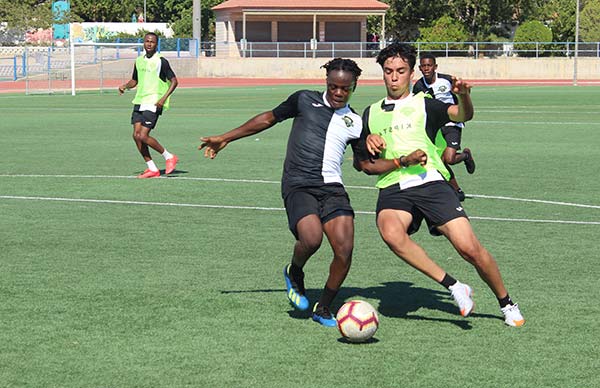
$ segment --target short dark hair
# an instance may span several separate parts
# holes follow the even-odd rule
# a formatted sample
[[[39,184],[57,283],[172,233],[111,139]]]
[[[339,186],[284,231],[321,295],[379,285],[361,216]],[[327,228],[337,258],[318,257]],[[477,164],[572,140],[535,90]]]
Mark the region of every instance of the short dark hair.
[[[399,57],[409,64],[412,71],[416,63],[416,52],[415,48],[411,45],[404,43],[394,42],[389,45],[380,51],[376,58],[376,62],[382,67],[387,59],[393,57]]]
[[[326,69],[326,73],[328,76],[330,72],[335,70],[339,70],[351,72],[353,74],[355,82],[357,81],[362,72],[360,68],[356,63],[356,62],[351,59],[338,58],[334,58],[320,67]]]
[[[159,38],[158,35],[154,32],[147,32],[144,36],[144,38],[149,35],[151,35],[155,37],[158,42]]]
[[[425,52],[420,54],[420,60],[425,59],[431,59],[435,65],[436,63],[436,57],[433,53],[429,52]]]

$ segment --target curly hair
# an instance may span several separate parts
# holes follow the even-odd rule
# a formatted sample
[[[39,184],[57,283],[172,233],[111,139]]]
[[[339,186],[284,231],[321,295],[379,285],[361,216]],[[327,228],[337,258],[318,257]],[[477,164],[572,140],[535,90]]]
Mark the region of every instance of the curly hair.
[[[384,63],[388,58],[397,57],[402,58],[405,62],[409,64],[410,68],[413,69],[416,63],[416,52],[415,48],[411,45],[404,43],[394,42],[381,50],[377,56],[376,61],[383,68]]]
[[[431,59],[433,62],[433,64],[436,64],[436,57],[433,53],[429,52],[425,52],[420,54],[420,60],[425,59]]]
[[[320,67],[326,69],[326,74],[329,75],[330,71],[337,70],[347,71],[352,73],[354,77],[355,82],[357,81],[362,72],[360,68],[356,63],[356,62],[350,59],[338,58],[334,58],[325,64]]]

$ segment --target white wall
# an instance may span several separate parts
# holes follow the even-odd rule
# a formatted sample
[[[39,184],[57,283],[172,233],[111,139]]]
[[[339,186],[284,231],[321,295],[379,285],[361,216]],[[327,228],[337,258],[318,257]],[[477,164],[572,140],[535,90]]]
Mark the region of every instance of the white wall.
[[[70,36],[77,42],[93,42],[99,37],[110,37],[110,35],[121,32],[131,34],[135,34],[140,30],[144,30],[153,32],[157,30],[164,34],[165,37],[169,38],[173,37],[173,30],[169,27],[167,23],[114,23],[92,22],[83,22],[79,23],[70,23]]]

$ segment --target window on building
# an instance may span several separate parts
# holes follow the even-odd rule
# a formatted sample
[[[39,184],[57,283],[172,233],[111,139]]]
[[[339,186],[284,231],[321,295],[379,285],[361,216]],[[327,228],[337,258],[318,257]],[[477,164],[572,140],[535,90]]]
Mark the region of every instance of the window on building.
[[[360,26],[360,22],[326,22],[325,27],[325,42],[361,42],[361,37],[360,35],[361,31]]]
[[[313,35],[313,22],[278,22],[278,42],[308,42],[312,39]]]
[[[250,22],[246,21],[246,40],[249,42],[271,42],[271,22]],[[235,35],[236,41],[240,41],[243,37],[243,21],[235,21]]]

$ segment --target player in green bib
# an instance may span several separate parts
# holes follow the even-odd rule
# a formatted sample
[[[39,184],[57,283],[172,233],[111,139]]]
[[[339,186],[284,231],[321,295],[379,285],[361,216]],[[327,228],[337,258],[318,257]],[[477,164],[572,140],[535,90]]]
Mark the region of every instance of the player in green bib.
[[[453,92],[458,98],[458,104],[445,103],[435,99],[425,97],[424,93],[412,94],[410,88],[416,61],[416,50],[408,44],[393,43],[379,53],[377,61],[382,67],[387,96],[366,108],[363,117],[363,154],[355,153],[355,167],[369,174],[378,175],[376,186],[380,189],[377,207],[377,225],[383,239],[394,253],[412,266],[450,290],[462,316],[468,316],[474,309],[471,287],[454,279],[431,259],[422,247],[415,243],[409,236],[418,230],[424,219],[428,224],[431,234],[445,236],[465,260],[472,264],[497,298],[506,324],[510,326],[522,326],[525,321],[517,304],[513,303],[505,287],[496,261],[476,237],[462,205],[448,182],[449,174],[440,156],[439,148],[436,144],[440,128],[449,121],[464,122],[473,118],[473,107],[470,97],[471,85],[461,80],[453,79]]]
[[[154,33],[147,33],[144,38],[144,45],[145,55],[138,57],[135,63],[132,78],[125,84],[118,87],[119,93],[123,94],[125,90],[137,87],[136,95],[133,100],[134,107],[131,119],[133,127],[133,138],[139,151],[146,163],[147,169],[137,178],[151,178],[160,176],[160,172],[150,154],[149,147],[160,153],[165,159],[166,163],[165,174],[169,174],[175,170],[178,160],[177,156],[168,152],[154,137],[150,136],[150,131],[155,127],[159,117],[163,111],[168,109],[170,97],[179,83],[168,61],[157,52],[158,36]]]

